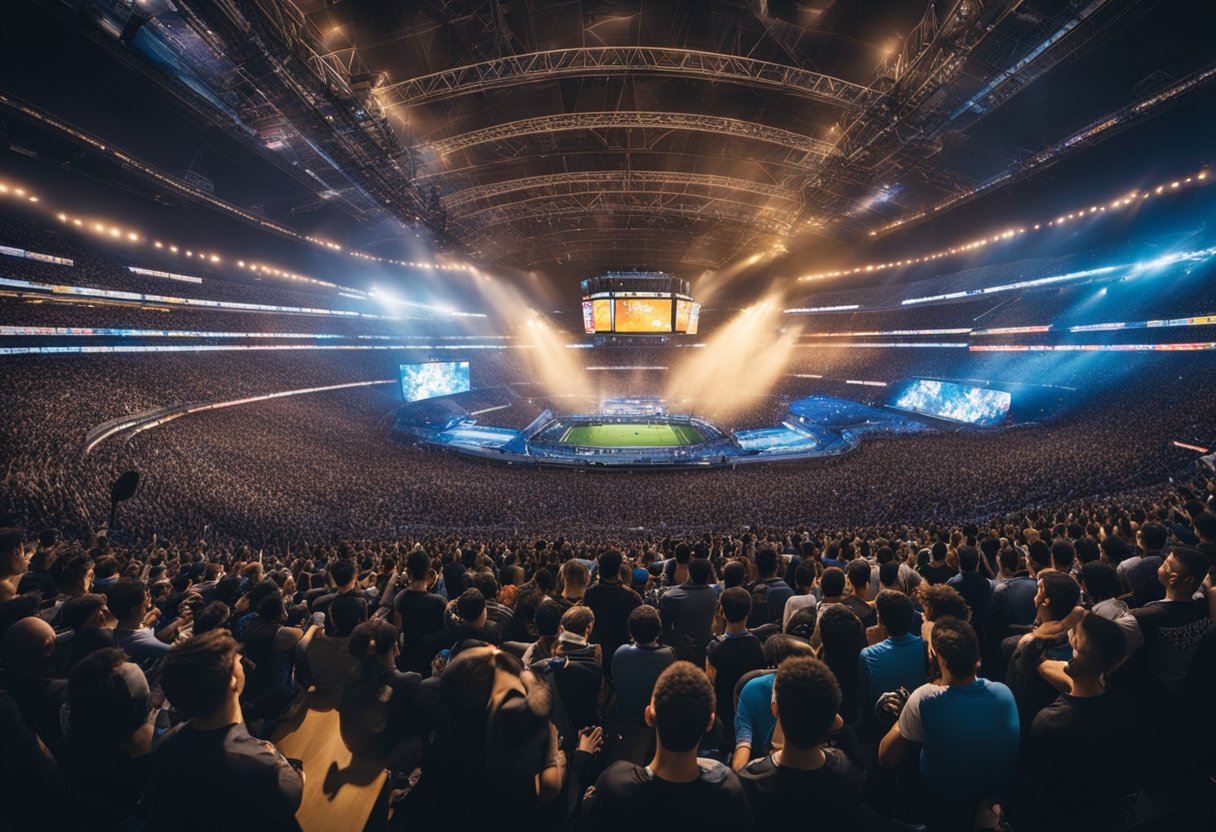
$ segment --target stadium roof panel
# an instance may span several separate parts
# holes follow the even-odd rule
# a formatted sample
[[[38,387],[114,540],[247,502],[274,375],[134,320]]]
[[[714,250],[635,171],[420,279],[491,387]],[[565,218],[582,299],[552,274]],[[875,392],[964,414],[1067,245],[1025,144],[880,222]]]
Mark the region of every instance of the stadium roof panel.
[[[682,227],[695,210],[699,232],[711,231],[720,244],[705,250],[680,235],[647,243],[657,263],[718,266],[754,247],[800,237],[853,246],[874,231],[907,226],[1031,175],[1119,129],[1211,83],[1212,49],[1196,48],[1185,15],[1169,20],[1144,0],[974,0],[967,2],[812,0],[780,5],[756,0],[624,0],[430,0],[407,4],[365,0],[265,0],[239,5],[188,1],[127,5],[88,2],[94,14],[71,19],[162,88],[163,98],[202,114],[312,193],[313,205],[286,199],[282,223],[321,206],[346,212],[364,228],[387,219],[428,226],[441,240],[524,269],[538,263],[534,248],[517,245],[542,222],[553,233],[624,225],[631,230]],[[563,252],[570,269],[588,273],[620,265],[611,247],[575,247]],[[1146,78],[1109,58],[1133,48],[1154,71]],[[1029,102],[1050,115],[1033,124],[1013,123]]]

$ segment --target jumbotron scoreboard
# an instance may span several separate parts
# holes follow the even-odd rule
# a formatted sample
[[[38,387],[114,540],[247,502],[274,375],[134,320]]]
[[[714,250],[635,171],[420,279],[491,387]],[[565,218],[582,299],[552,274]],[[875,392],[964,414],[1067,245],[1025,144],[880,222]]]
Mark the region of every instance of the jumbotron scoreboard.
[[[688,282],[662,272],[609,272],[602,275],[582,281],[582,309],[585,333],[590,334],[651,334],[662,335],[679,334],[696,335],[701,306],[692,299]]]

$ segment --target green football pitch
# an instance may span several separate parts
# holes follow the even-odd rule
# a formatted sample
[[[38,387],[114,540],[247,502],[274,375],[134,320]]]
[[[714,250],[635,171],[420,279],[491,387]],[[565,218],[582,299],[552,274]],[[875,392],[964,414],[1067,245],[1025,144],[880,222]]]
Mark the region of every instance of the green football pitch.
[[[567,428],[560,441],[564,443],[588,447],[670,447],[695,444],[704,441],[704,436],[695,428],[683,425],[659,424],[613,424],[577,425]]]

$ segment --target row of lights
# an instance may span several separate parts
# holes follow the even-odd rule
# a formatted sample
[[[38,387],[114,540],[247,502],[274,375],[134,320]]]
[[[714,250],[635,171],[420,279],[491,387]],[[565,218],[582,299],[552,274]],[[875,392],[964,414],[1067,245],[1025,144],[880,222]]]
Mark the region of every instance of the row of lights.
[[[149,243],[148,239],[136,231],[59,212],[56,216],[60,222],[110,239],[140,244]],[[272,267],[268,265],[237,260],[237,265],[241,268],[247,268],[253,272],[333,288],[346,288],[333,283],[297,273]],[[167,243],[153,239],[152,244],[155,249],[172,254],[180,255],[203,262],[219,265],[224,264],[224,258],[219,253],[199,251],[172,243]],[[19,193],[23,189],[0,185],[0,195],[6,192]],[[30,197],[30,201],[37,202],[38,197]]]
[[[60,212],[56,216],[60,222],[110,239],[143,244],[149,242],[147,238],[137,231]],[[358,291],[338,284],[295,272],[266,265],[238,260],[237,265],[257,273],[338,289]],[[363,260],[419,269],[429,269],[445,271],[472,271],[472,267],[464,264],[445,264],[395,260],[371,255],[352,250],[345,253]],[[208,253],[153,239],[152,244],[156,249],[216,264],[223,264],[224,258],[217,253]],[[41,198],[21,186],[0,182],[0,197],[14,197],[38,204]],[[311,243],[339,253],[344,251],[339,244],[317,237],[307,236],[301,238]]]
[[[1208,183],[1211,177],[1206,169],[1191,176],[1158,185],[1154,188],[1131,191],[1126,195],[1107,204],[1092,205],[1087,208],[1078,209],[1046,221],[1041,221],[1028,228],[1024,226],[1003,231],[993,235],[928,254],[877,264],[869,264],[852,268],[806,275],[798,279],[803,281],[818,280],[872,272],[933,261],[941,258],[965,253],[991,244],[1005,241],[1028,232],[1060,226],[1072,221],[1121,209],[1134,204],[1139,204],[1151,197],[1175,193],[1186,188]],[[894,226],[868,232],[871,237]]]
[[[73,137],[117,159],[124,164],[135,168],[177,191],[187,193],[196,199],[200,199],[223,211],[282,235],[310,243],[335,252],[343,252],[341,245],[323,239],[301,234],[285,226],[275,223],[191,186],[119,150],[40,111],[27,106],[0,93],[0,102],[16,109],[39,122]],[[406,262],[389,258],[382,258],[350,251],[350,255],[373,261],[412,268],[431,268],[447,271],[472,271],[472,267],[467,265],[443,265]],[[322,285],[333,286],[323,281],[314,281]]]
[[[0,197],[14,197],[18,199],[22,199],[32,203],[37,203],[41,200],[38,196],[27,192],[24,188],[0,182]]]
[[[352,250],[347,253],[351,256],[371,262],[383,263],[407,268],[422,269],[429,269],[441,271],[449,271],[472,272],[473,266],[466,264],[447,264],[400,260],[372,255],[358,251]]]

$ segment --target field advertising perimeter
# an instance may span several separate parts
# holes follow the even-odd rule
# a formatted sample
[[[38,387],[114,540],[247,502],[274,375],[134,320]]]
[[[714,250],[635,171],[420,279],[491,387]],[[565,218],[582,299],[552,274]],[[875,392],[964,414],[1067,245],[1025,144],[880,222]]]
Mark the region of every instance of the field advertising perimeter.
[[[579,425],[569,427],[562,436],[560,442],[587,447],[671,447],[696,444],[704,441],[704,436],[695,428],[684,425],[633,423],[620,424],[605,424]]]

